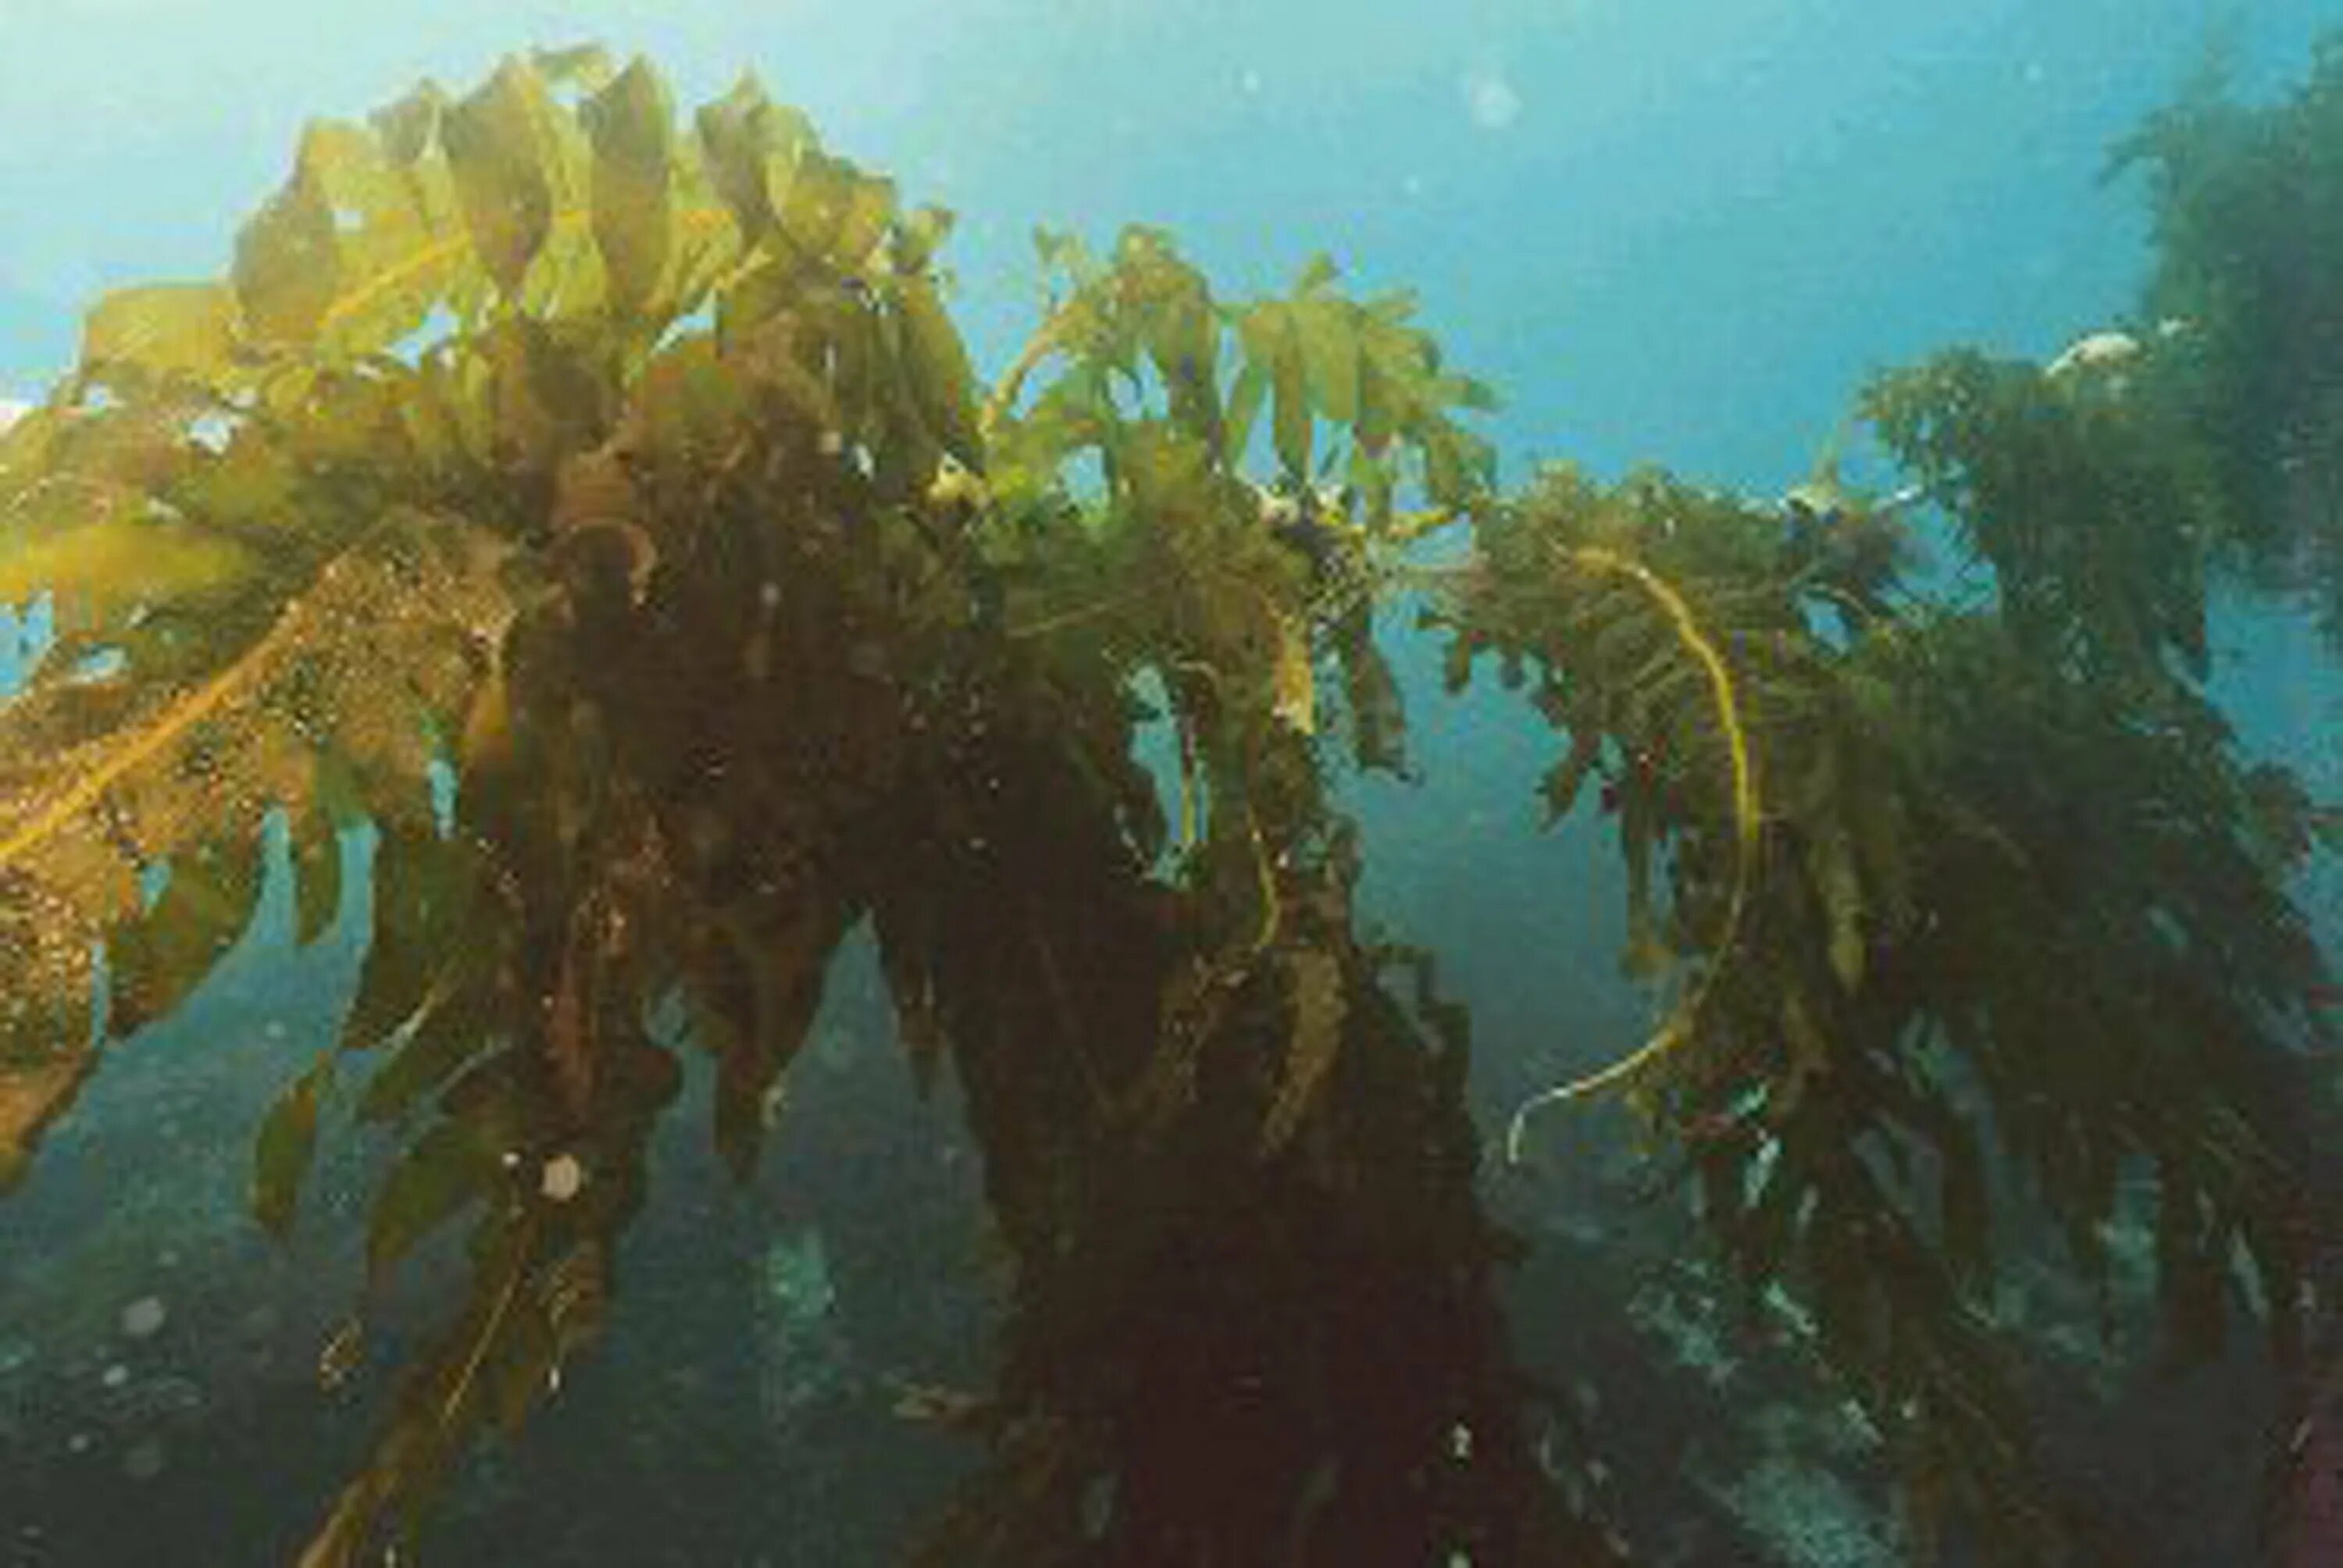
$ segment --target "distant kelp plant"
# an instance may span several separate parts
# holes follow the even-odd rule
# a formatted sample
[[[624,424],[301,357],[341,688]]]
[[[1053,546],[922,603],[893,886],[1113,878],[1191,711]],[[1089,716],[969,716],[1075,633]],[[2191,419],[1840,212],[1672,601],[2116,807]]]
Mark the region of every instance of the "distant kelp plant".
[[[349,1016],[256,1131],[255,1210],[289,1239],[309,1162],[329,1121],[396,1131],[366,1235],[369,1296],[427,1235],[469,1223],[470,1290],[401,1380],[373,1460],[329,1507],[303,1561],[354,1563],[418,1530],[430,1492],[476,1432],[521,1425],[621,1294],[614,1261],[686,1048],[715,1057],[717,1145],[747,1175],[843,934],[869,920],[914,1066],[957,1075],[1013,1274],[996,1386],[959,1413],[992,1462],[915,1550],[930,1563],[1610,1562],[1624,1547],[1553,1483],[1527,1433],[1541,1395],[1510,1362],[1489,1282],[1512,1248],[1480,1209],[1462,1013],[1437,993],[1431,955],[1364,940],[1353,908],[1363,847],[1331,794],[1336,767],[1402,768],[1404,717],[1370,612],[1396,588],[1428,590],[1460,685],[1488,653],[1565,747],[1543,789],[1559,816],[1599,777],[1628,870],[1633,969],[1675,993],[1655,1038],[1526,1108],[1509,1142],[1525,1151],[1567,1101],[1624,1089],[1663,1138],[1752,1303],[1776,1288],[1811,1314],[1820,1353],[1903,1463],[1916,1543],[1946,1522],[2013,1562],[2057,1562],[2077,1533],[2036,1476],[1991,1302],[1996,1151],[2094,1268],[2127,1172],[2154,1182],[2160,1278],[2181,1350],[2214,1343],[2237,1283],[2283,1303],[2300,1268],[2298,1056],[2325,974],[2282,883],[2318,819],[2288,775],[2244,767],[2201,689],[2206,550],[2144,400],[2026,366],[1952,356],[1875,386],[1865,408],[2001,591],[1956,607],[1912,592],[1898,509],[1825,481],[1777,508],[1645,473],[1607,488],[1559,467],[1508,498],[1466,417],[1491,395],[1448,367],[1403,294],[1354,300],[1320,261],[1283,297],[1225,303],[1161,232],[1131,228],[1105,254],[1045,236],[1052,307],[988,392],[952,327],[937,257],[950,220],[839,156],[749,79],[679,124],[657,72],[586,49],[515,58],[462,98],[427,85],[361,125],[313,125],[285,186],[243,229],[227,280],[121,290],[95,307],[76,372],[0,441],[0,602],[52,597],[59,641],[0,725],[0,1156],[17,1170],[115,1039],[178,1006],[250,916],[269,813],[290,824],[305,940],[336,911],[341,833],[374,825],[373,935]],[[1435,528],[1470,533],[1466,564],[1431,572],[1405,550]],[[1177,739],[1164,789],[1134,753],[1152,721]]]
[[[2217,50],[2179,99],[2113,149],[2109,175],[2143,170],[2149,186],[2158,252],[2141,329],[2187,364],[2169,390],[2192,427],[2207,473],[2230,504],[2222,539],[2268,588],[2310,594],[2334,642],[2343,646],[2343,35],[2328,35],[2318,46],[2308,80],[2290,96],[2272,105],[2247,105],[2233,93],[2231,63]]]

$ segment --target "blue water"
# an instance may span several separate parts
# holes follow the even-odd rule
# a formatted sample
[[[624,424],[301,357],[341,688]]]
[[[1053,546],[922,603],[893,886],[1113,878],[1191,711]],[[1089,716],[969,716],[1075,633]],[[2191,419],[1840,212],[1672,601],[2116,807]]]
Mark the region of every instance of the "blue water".
[[[1356,0],[1338,6],[1237,0],[1013,0],[337,6],[235,0],[0,0],[0,397],[33,398],[70,361],[77,308],[107,286],[220,269],[236,222],[277,182],[305,116],[363,113],[427,75],[468,84],[510,47],[591,37],[659,59],[687,103],[721,90],[744,65],[813,116],[832,146],[962,215],[951,246],[960,313],[980,366],[1005,363],[1038,318],[1031,232],[1040,223],[1105,241],[1130,220],[1167,226],[1227,296],[1277,288],[1321,248],[1365,286],[1412,286],[1454,362],[1496,385],[1507,401],[1488,426],[1511,483],[1540,458],[1569,457],[1607,476],[1652,459],[1693,477],[1770,495],[1806,471],[1865,373],[1958,341],[2039,357],[2129,309],[2147,261],[2141,191],[2097,178],[2107,145],[2176,89],[2217,27],[2228,30],[2247,93],[2269,93],[2301,73],[2315,35],[2343,24],[2343,0],[2217,6],[2189,0]],[[1420,783],[1359,785],[1375,916],[1442,950],[1444,980],[1473,1009],[1484,1109],[1636,1039],[1645,1004],[1616,978],[1617,881],[1595,829],[1539,835],[1534,784],[1553,743],[1499,694],[1441,697],[1429,648],[1402,659]],[[686,1477],[598,1473],[593,1485],[640,1516],[686,1497],[755,1518],[777,1563],[860,1562],[866,1525],[933,1493],[950,1461],[901,1436],[824,1428],[799,1449],[726,1448],[776,1406],[739,1392],[754,1370],[619,1336],[610,1381],[485,1482],[447,1539],[452,1561],[591,1563],[593,1507],[554,1545],[548,1509],[510,1498],[577,1490],[598,1433],[647,1400],[707,1398],[716,1470]],[[200,1125],[254,1109],[349,983],[362,931],[349,923],[295,968],[266,909],[250,962],[223,979],[209,1006],[104,1074],[0,1222],[0,1374],[18,1351],[55,1362],[63,1388],[102,1382],[119,1348],[103,1322],[55,1344],[9,1332],[9,1292],[50,1289],[72,1261],[54,1251],[130,1166],[164,1104]],[[806,1235],[885,1234],[808,1156],[729,1196],[689,1136],[669,1155],[689,1214],[722,1211],[719,1241],[673,1218],[647,1221],[646,1255],[670,1271],[669,1325],[721,1271],[813,1270]],[[2249,749],[2300,766],[2315,796],[2343,797],[2343,677],[2308,629],[2260,606],[2220,616],[2218,686]],[[169,1334],[241,1332],[283,1360],[330,1321],[330,1302],[299,1294],[285,1323],[190,1302]],[[319,1453],[285,1466],[282,1530],[311,1518],[354,1434],[327,1422]],[[15,1529],[29,1503],[0,1495],[0,1563],[97,1562]],[[842,1044],[830,1091],[850,1108],[901,1086]],[[954,1297],[898,1339],[931,1347],[966,1338],[982,1303]],[[970,1201],[966,1172],[943,1170],[948,1105],[921,1124],[940,1209]],[[174,1154],[235,1207],[241,1150],[196,1146]],[[880,1033],[883,1004],[867,977],[835,1005],[841,1040]],[[185,1265],[108,1256],[130,1301]],[[2343,930],[2343,892],[2332,869],[2301,891],[2331,935]],[[1853,1504],[1843,1557],[1816,1534],[1797,1563],[1868,1563]],[[69,1417],[0,1404],[0,1434],[74,1427]],[[880,1479],[860,1482],[809,1469],[819,1454],[857,1454]],[[720,1532],[671,1561],[748,1562]],[[0,619],[0,692],[18,677],[11,620]],[[741,1476],[794,1455],[801,1469],[785,1486]],[[499,1557],[498,1519],[542,1554]],[[91,1415],[98,1457],[128,1429]],[[213,1238],[265,1275],[266,1248]],[[834,1540],[803,1522],[830,1507]]]

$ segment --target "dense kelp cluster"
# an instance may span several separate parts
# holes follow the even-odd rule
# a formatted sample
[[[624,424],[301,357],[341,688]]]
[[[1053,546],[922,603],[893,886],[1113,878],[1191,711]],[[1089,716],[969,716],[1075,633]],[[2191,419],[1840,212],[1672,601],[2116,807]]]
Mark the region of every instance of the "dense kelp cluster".
[[[2180,98],[2113,150],[2109,173],[2145,172],[2157,230],[2157,266],[2142,307],[2147,331],[2166,339],[2181,364],[2162,392],[2186,417],[2205,468],[2226,503],[2221,540],[2265,588],[2306,592],[2318,606],[2330,638],[2343,638],[2343,39],[2330,35],[2318,45],[2308,80],[2282,102],[2249,105],[2234,95],[2228,60],[2217,51]]]
[[[1823,477],[1775,507],[1644,474],[1606,488],[1564,467],[1507,497],[1467,419],[1491,395],[1447,367],[1404,295],[1353,299],[1321,261],[1281,297],[1224,302],[1161,232],[1134,227],[1104,254],[1044,236],[1053,300],[1026,348],[987,388],[952,327],[938,259],[950,220],[838,156],[750,80],[679,121],[656,71],[586,50],[514,60],[460,98],[428,85],[363,124],[317,124],[221,281],[123,290],[91,312],[78,371],[0,443],[0,600],[54,595],[61,644],[0,721],[0,1153],[15,1170],[115,1038],[184,999],[251,911],[266,818],[290,825],[305,936],[334,914],[343,833],[374,825],[373,935],[350,1015],[256,1131],[255,1211],[289,1234],[319,1137],[347,1118],[397,1133],[366,1237],[371,1293],[429,1234],[468,1223],[471,1288],[403,1379],[374,1459],[327,1513],[306,1560],[354,1563],[404,1531],[476,1432],[522,1424],[620,1295],[617,1242],[643,1200],[646,1138],[680,1081],[664,1007],[718,1063],[714,1138],[738,1172],[753,1169],[843,935],[870,922],[911,1060],[960,1082],[1013,1278],[996,1387],[953,1411],[993,1460],[922,1548],[931,1562],[1604,1562],[1619,1549],[1541,1470],[1489,1284],[1511,1249],[1478,1207],[1462,1022],[1417,955],[1365,941],[1353,910],[1363,848],[1330,792],[1333,762],[1402,769],[1405,723],[1370,612],[1390,588],[1428,589],[1458,685],[1490,654],[1564,748],[1542,788],[1560,816],[1599,778],[1628,873],[1632,969],[1674,997],[1653,1039],[1523,1109],[1507,1144],[1522,1155],[1571,1101],[1624,1090],[1663,1138],[1749,1299],[1785,1292],[1908,1478],[1919,1536],[1947,1522],[2021,1562],[2068,1550],[2058,1502],[2035,1485],[2010,1352],[1991,1322],[2001,1158],[2092,1269],[2127,1174],[2152,1180],[2164,1299],[2184,1353],[2215,1343],[2243,1283],[2284,1345],[2304,1239],[2292,1159],[2321,960],[2282,889],[2322,819],[2284,773],[2245,768],[2204,693],[2204,598],[2232,508],[2156,353],[2107,378],[1956,354],[1879,382],[1865,408],[1917,487],[1884,502]],[[1925,498],[1996,586],[1984,602],[1942,603],[1910,588],[1909,508]],[[1465,564],[1431,571],[1408,548],[1433,529],[1470,535]],[[1175,742],[1164,787],[1137,758],[1150,723]]]
[[[2036,642],[2049,630],[2012,600],[1971,612],[1914,605],[1827,635],[1818,614],[1845,597],[1775,515],[1647,474],[1606,491],[1564,469],[1492,513],[1475,534],[1483,558],[1451,597],[1454,679],[1484,650],[1509,665],[1569,744],[1544,788],[1562,811],[1599,772],[1628,875],[1631,966],[1698,969],[1650,1045],[1549,1101],[1625,1086],[1683,1139],[1684,1167],[1754,1309],[1776,1283],[1812,1312],[1820,1350],[1904,1462],[1925,1513],[1946,1504],[2021,1561],[2059,1551],[2054,1500],[2035,1494],[2010,1352],[1993,1333],[1993,1156],[2013,1162],[2094,1273],[2127,1171],[2155,1173],[2160,1279],[2179,1353],[2208,1353],[2240,1259],[2262,1301],[2291,1302],[2300,1262],[2300,1182],[2273,1138],[2324,970],[2318,950],[2270,873],[2302,847],[2298,819],[2265,834],[2256,812],[2268,779],[2233,760],[2220,720],[2198,693],[2167,678],[2150,689],[2060,664]],[[2061,645],[2124,613],[2128,578],[2117,549],[2102,573],[2077,580]],[[1874,392],[1890,437],[1931,383],[1892,378]],[[1837,528],[1895,528],[1850,496]],[[1845,560],[1892,559],[1885,544],[1845,552]]]

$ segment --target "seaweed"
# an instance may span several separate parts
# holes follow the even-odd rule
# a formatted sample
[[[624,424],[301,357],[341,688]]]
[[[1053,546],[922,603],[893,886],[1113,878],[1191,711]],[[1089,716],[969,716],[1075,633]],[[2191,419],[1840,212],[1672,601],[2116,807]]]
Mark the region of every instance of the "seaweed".
[[[2238,1271],[2282,1302],[2301,1266],[2288,1102],[2326,972],[2282,879],[2325,819],[2287,774],[2246,767],[2203,689],[2206,585],[2240,531],[2178,349],[2140,365],[2137,393],[1958,351],[1876,382],[1861,405],[1916,487],[1881,502],[1820,479],[1781,508],[1644,472],[1607,487],[1558,466],[1509,496],[1471,418],[1493,395],[1448,367],[1405,293],[1354,299],[1322,257],[1282,297],[1224,302],[1161,230],[1039,243],[1053,298],[1026,347],[987,387],[956,332],[939,257],[952,220],[838,155],[751,78],[684,116],[654,67],[584,49],[513,58],[460,97],[428,83],[367,122],[312,125],[285,185],[242,229],[226,280],[122,289],[90,311],[77,370],[0,441],[0,598],[55,596],[62,644],[0,719],[0,1176],[17,1172],[113,1040],[179,1005],[252,910],[264,819],[284,813],[311,935],[340,900],[338,836],[374,824],[373,932],[354,1007],[256,1130],[255,1214],[287,1236],[318,1144],[359,1120],[399,1141],[367,1214],[367,1290],[331,1360],[346,1374],[375,1295],[427,1236],[468,1228],[468,1291],[409,1366],[370,1461],[327,1509],[303,1561],[327,1568],[417,1533],[438,1480],[484,1428],[519,1429],[623,1295],[616,1261],[688,1049],[716,1058],[712,1138],[736,1174],[753,1171],[844,933],[870,921],[916,1072],[957,1075],[1013,1271],[996,1386],[965,1412],[991,1460],[921,1549],[934,1562],[1608,1562],[1616,1543],[1540,1471],[1491,1283],[1516,1247],[1482,1211],[1462,1024],[1414,958],[1363,940],[1353,901],[1363,851],[1332,788],[1337,759],[1403,772],[1405,718],[1373,610],[1424,588],[1460,686],[1486,652],[1565,748],[1540,789],[1558,818],[1599,778],[1628,874],[1632,972],[1676,991],[1654,1038],[1524,1110],[1625,1092],[1750,1300],[1779,1287],[1810,1312],[1825,1359],[1903,1462],[1918,1545],[1947,1523],[2016,1562],[2059,1561],[2066,1525],[2032,1461],[2011,1346],[1986,1312],[2001,1231],[1988,1161],[2012,1163],[2089,1271],[2126,1170],[2156,1181],[2159,1274],[2178,1352],[2209,1352]],[[1956,605],[1906,583],[1911,498],[1924,495],[1994,594]],[[1151,691],[1179,745],[1169,806],[1133,746]],[[1470,540],[1463,566],[1428,569],[1410,551],[1441,529]]]
[[[2142,302],[2140,337],[2158,343],[2162,365],[2145,392],[2180,413],[2207,487],[2224,502],[2217,538],[2230,564],[2259,590],[2305,596],[2317,607],[2330,640],[2343,639],[2343,404],[2337,369],[2343,344],[2343,38],[2330,33],[2317,44],[2308,77],[2282,99],[2256,106],[2237,97],[2227,56],[2216,49],[2177,98],[2110,150],[2107,176],[2138,172],[2147,186],[2156,240],[2155,266]]]

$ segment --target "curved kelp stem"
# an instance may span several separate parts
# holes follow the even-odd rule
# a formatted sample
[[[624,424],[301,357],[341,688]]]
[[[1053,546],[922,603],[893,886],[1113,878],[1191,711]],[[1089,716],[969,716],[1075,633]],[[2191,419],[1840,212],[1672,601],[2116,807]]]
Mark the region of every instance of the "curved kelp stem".
[[[1530,1118],[1544,1111],[1629,1085],[1690,1040],[1705,1001],[1738,940],[1760,848],[1761,808],[1755,763],[1730,668],[1680,591],[1639,561],[1607,548],[1584,546],[1556,552],[1564,568],[1619,575],[1631,581],[1659,607],[1682,646],[1698,663],[1706,679],[1730,764],[1735,861],[1726,909],[1708,964],[1697,985],[1644,1045],[1594,1072],[1547,1089],[1520,1104],[1509,1120],[1505,1141],[1507,1161],[1519,1164]]]

